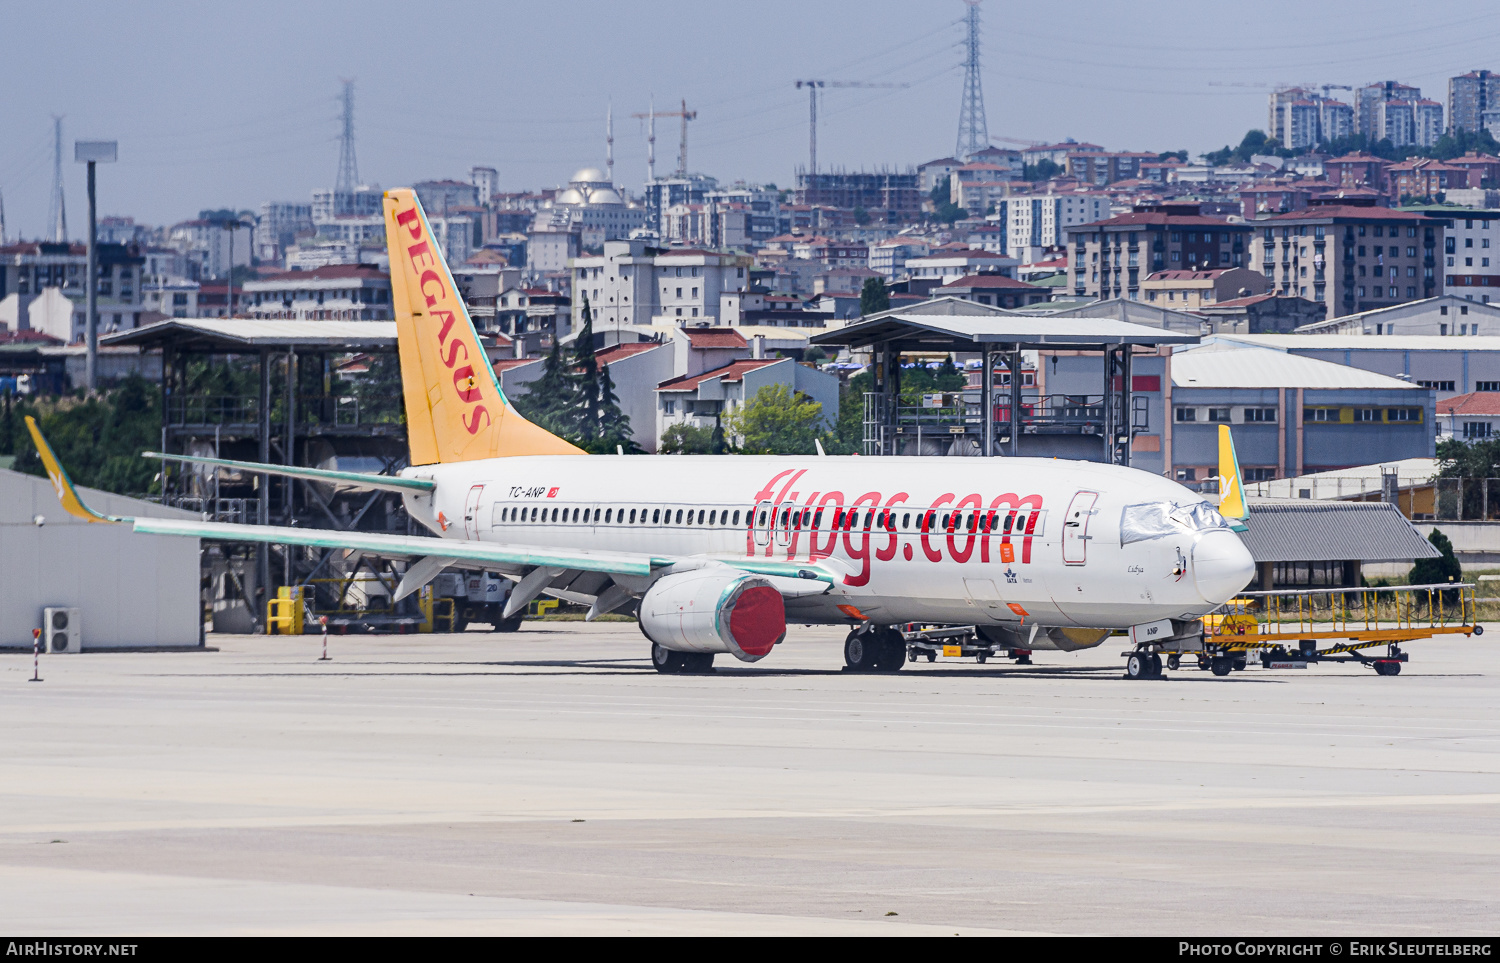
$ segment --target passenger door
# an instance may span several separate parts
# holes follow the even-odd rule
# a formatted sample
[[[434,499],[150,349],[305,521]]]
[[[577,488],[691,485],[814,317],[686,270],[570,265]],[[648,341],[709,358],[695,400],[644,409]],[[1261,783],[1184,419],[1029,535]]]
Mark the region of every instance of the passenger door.
[[[1099,494],[1089,491],[1079,491],[1074,496],[1065,515],[1062,536],[1062,552],[1065,565],[1082,565],[1086,564],[1089,523]]]
[[[754,534],[754,545],[763,548],[770,544],[770,532],[775,523],[771,501],[763,501],[754,506],[751,524]]]
[[[480,506],[484,485],[480,484],[472,486],[466,499],[464,514],[464,529],[466,538],[477,541],[479,532],[479,516]]]

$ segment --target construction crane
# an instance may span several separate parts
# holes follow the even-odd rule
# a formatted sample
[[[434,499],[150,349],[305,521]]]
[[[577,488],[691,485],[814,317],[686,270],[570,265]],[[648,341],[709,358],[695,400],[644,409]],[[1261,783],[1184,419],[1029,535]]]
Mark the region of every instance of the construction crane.
[[[648,119],[648,177],[654,180],[655,127],[654,122],[656,117],[678,117],[681,121],[680,143],[677,174],[684,176],[687,172],[687,145],[688,121],[695,119],[698,112],[688,110],[684,98],[678,111],[654,111],[654,103],[649,113],[634,113],[633,118]]]
[[[1209,82],[1208,86],[1282,90],[1299,89],[1320,89],[1324,98],[1328,98],[1328,91],[1332,89],[1353,90],[1353,86],[1340,84],[1285,83],[1253,82],[1216,82]]]
[[[794,82],[797,89],[808,88],[810,97],[809,106],[809,178],[817,174],[817,91],[821,88],[903,88],[911,86],[907,83],[895,83],[848,81],[798,80]]]

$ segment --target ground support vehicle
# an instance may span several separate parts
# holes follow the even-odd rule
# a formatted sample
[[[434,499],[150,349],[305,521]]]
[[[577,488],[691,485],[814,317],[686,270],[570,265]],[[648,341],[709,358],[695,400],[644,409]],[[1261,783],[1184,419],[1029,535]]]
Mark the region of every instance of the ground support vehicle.
[[[507,619],[503,613],[514,583],[495,572],[444,572],[433,579],[433,588],[438,596],[451,599],[453,607],[453,631],[463,632],[471,622],[489,624],[495,632],[514,632],[520,628],[525,612],[519,612]]]
[[[1482,636],[1484,628],[1478,624],[1472,583],[1337,589],[1303,589],[1243,593],[1203,619],[1200,636],[1168,640],[1155,648],[1166,655],[1166,668],[1177,669],[1185,655],[1194,655],[1200,668],[1221,676],[1246,668],[1253,656],[1266,669],[1302,669],[1319,662],[1356,662],[1370,667],[1379,675],[1398,675],[1409,657],[1402,644],[1441,635]],[[1337,643],[1318,648],[1324,641]]]

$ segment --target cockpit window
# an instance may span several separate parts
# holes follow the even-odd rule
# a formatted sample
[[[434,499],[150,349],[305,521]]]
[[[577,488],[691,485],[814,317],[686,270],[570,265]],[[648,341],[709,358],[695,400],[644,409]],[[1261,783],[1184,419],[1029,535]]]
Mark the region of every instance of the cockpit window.
[[[1129,505],[1124,508],[1120,525],[1121,545],[1172,535],[1230,528],[1229,524],[1208,502],[1184,503],[1162,501]]]

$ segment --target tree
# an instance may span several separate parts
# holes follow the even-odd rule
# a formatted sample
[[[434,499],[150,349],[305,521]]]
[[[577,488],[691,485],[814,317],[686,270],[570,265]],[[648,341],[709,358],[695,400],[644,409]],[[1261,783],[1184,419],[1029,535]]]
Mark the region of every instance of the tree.
[[[957,220],[967,217],[967,211],[953,204],[950,197],[951,189],[951,177],[945,177],[936,183],[929,196],[934,206],[934,219],[942,223],[952,223]]]
[[[629,417],[620,408],[609,368],[606,364],[600,371],[600,387],[598,409],[599,432],[595,448],[591,449],[596,452],[610,453],[620,450],[627,454],[637,454],[643,451],[634,440]]]
[[[572,375],[574,391],[574,409],[571,428],[581,447],[587,449],[600,437],[600,378],[593,342],[592,311],[586,293],[583,298],[582,325],[573,343]]]
[[[852,211],[856,224],[863,226],[870,223],[871,218],[867,210],[862,207],[856,206]]]
[[[890,306],[889,292],[882,277],[866,278],[862,288],[860,298],[860,314],[865,316],[888,310]]]
[[[143,494],[160,489],[155,480],[160,464],[140,458],[141,451],[159,447],[161,423],[160,396],[153,386],[137,375],[131,375],[114,387],[84,401],[69,397],[8,400],[4,417],[0,419],[0,455],[14,455],[15,470],[40,476],[46,474],[24,425],[24,416],[33,415],[75,483],[123,494]]]
[[[1023,165],[1023,179],[1030,182],[1043,181],[1056,177],[1064,172],[1064,167],[1048,159],[1044,158],[1033,165]]]
[[[685,423],[678,423],[670,426],[663,432],[659,449],[661,454],[709,454],[712,450],[712,433],[709,429],[701,428]]]
[[[1184,148],[1183,150],[1162,152],[1158,154],[1158,162],[1167,161],[1170,158],[1175,158],[1185,163],[1188,161],[1188,152]]]
[[[824,420],[821,404],[793,391],[787,385],[775,384],[761,387],[752,399],[729,416],[726,431],[739,439],[738,450],[746,454],[813,454],[816,450],[815,442],[823,434]]]
[[[551,432],[566,437],[572,426],[567,423],[573,407],[575,387],[570,376],[560,339],[554,336],[551,350],[543,364],[542,374],[528,385],[526,393],[513,399],[517,409],[524,417]]]
[[[1409,575],[1408,584],[1415,585],[1426,585],[1456,583],[1462,581],[1462,572],[1460,564],[1456,558],[1451,541],[1436,527],[1429,536],[1429,542],[1441,553],[1440,557],[1417,559]],[[1445,601],[1451,601],[1453,593],[1444,592]]]

